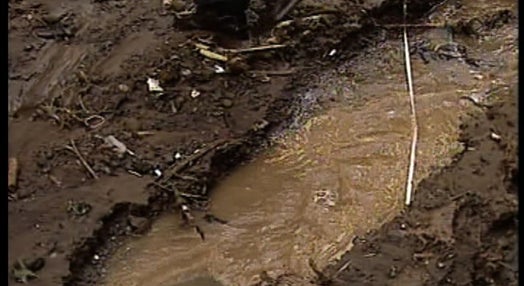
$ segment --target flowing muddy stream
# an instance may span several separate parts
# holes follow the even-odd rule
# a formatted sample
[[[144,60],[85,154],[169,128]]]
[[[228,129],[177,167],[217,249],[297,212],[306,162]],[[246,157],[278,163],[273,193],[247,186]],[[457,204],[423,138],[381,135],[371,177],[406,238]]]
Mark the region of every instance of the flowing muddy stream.
[[[159,219],[148,234],[124,246],[111,260],[105,285],[166,285],[219,285],[217,280],[226,285],[247,285],[255,281],[262,271],[274,272],[291,271],[306,275],[311,272],[308,261],[311,257],[321,268],[350,248],[354,236],[376,227],[399,212],[402,206],[412,131],[410,120],[409,98],[406,94],[402,55],[398,41],[392,41],[368,50],[366,59],[323,76],[323,88],[311,92],[316,96],[335,96],[338,103],[306,121],[302,126],[275,139],[275,146],[251,162],[240,167],[213,190],[211,212],[228,223],[201,224],[206,236],[205,242],[191,229],[181,228],[178,216],[169,213]],[[514,43],[514,38],[501,38],[486,42],[480,55],[489,68],[474,68],[460,60],[423,62],[419,58],[413,57],[413,66],[419,125],[419,139],[416,170],[417,182],[436,168],[448,164],[452,156],[463,148],[457,141],[461,116],[477,107],[460,97],[496,88],[506,88],[508,79],[516,75],[517,69],[515,53],[504,56],[496,52]],[[425,38],[435,42],[448,41],[446,31],[436,29],[425,34]],[[358,76],[346,77],[344,71],[350,71]],[[480,51],[471,47],[473,53]]]

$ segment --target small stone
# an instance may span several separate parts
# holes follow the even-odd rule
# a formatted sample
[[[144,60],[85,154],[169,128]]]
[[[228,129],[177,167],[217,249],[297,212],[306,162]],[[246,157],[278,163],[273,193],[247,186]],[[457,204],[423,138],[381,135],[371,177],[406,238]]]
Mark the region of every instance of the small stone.
[[[232,100],[228,98],[225,98],[221,100],[221,104],[224,108],[228,108],[232,107],[234,103],[233,100]]]
[[[136,229],[142,227],[147,221],[147,219],[142,217],[130,216],[128,219],[129,224],[131,227]]]
[[[66,14],[65,11],[62,11],[58,10],[53,12],[52,12],[42,17],[42,20],[48,24],[55,24],[59,22],[65,15]]]
[[[396,267],[394,266],[392,266],[389,271],[389,276],[390,278],[394,278],[397,277],[398,273],[398,271]]]
[[[445,267],[446,266],[445,263],[441,262],[438,262],[437,265],[438,268],[441,269]]]
[[[246,64],[242,58],[236,57],[227,62],[227,67],[229,71],[230,72],[234,74],[239,74],[244,72],[249,69],[248,65]]]
[[[131,216],[128,218],[128,222],[131,229],[130,230],[130,231],[134,231],[136,233],[143,233],[148,229],[149,225],[149,221],[147,218]]]
[[[180,0],[171,0],[168,6],[173,10],[177,12],[181,12],[181,11],[185,10],[185,5],[184,1]],[[163,2],[167,4],[165,0]]]
[[[24,46],[24,51],[30,51],[34,48],[33,45],[29,44]]]
[[[120,84],[119,86],[118,84],[118,88],[121,92],[126,93],[130,91],[128,90],[130,90],[128,86],[124,84]]]

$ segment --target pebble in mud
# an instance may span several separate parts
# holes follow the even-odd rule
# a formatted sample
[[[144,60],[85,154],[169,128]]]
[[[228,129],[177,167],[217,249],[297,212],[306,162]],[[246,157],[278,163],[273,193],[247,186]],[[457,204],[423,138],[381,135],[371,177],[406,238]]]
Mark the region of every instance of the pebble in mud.
[[[228,98],[223,98],[221,101],[221,103],[222,107],[227,108],[228,108],[232,107],[234,103],[233,100],[232,100]]]
[[[178,12],[180,12],[184,10],[186,5],[185,6],[185,2],[181,0],[173,0],[169,5],[172,10]]]
[[[57,23],[65,16],[66,12],[62,10],[55,10],[57,11],[52,11],[48,14],[42,17],[42,20],[48,24],[55,24]]]
[[[118,87],[119,91],[120,91],[124,93],[130,92],[128,91],[130,90],[128,86],[124,84],[120,84]]]

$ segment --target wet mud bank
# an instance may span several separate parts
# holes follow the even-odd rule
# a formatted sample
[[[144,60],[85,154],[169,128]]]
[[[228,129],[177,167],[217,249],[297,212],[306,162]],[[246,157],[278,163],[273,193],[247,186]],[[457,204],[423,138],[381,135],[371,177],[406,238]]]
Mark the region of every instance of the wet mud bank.
[[[512,92],[501,94],[502,99],[487,111],[464,123],[462,139],[467,150],[456,158],[456,163],[429,177],[418,186],[413,205],[402,214],[379,229],[365,236],[356,238],[353,249],[328,270],[334,278],[331,285],[438,285],[444,284],[459,285],[518,285],[518,173],[517,106],[518,94],[516,86]]]
[[[124,1],[69,2],[65,4],[52,1],[16,1],[9,3],[9,85],[10,89],[9,156],[18,163],[9,167],[17,176],[9,191],[9,269],[12,281],[30,281],[39,285],[96,285],[105,272],[104,261],[128,237],[146,232],[155,217],[163,211],[179,212],[181,205],[189,206],[193,214],[205,213],[208,190],[234,167],[253,156],[266,143],[269,135],[286,127],[303,102],[296,95],[313,83],[319,66],[328,69],[352,57],[362,47],[376,42],[375,29],[366,20],[370,16],[357,13],[361,8],[344,7],[345,16],[308,26],[301,22],[280,33],[277,38],[287,47],[273,51],[243,55],[225,63],[204,57],[202,50],[195,50],[194,42],[203,42],[215,48],[210,32],[173,28],[173,15],[154,1],[147,1],[138,6]],[[382,9],[389,1],[373,1],[366,7],[374,17],[399,17],[401,9]],[[158,79],[163,89],[161,94],[147,90],[147,78]],[[309,16],[319,8],[306,6],[291,17]],[[332,61],[325,61],[325,55],[335,48],[338,52]],[[434,3],[418,0],[426,11]],[[226,73],[219,72],[215,64],[226,65]]]
[[[499,92],[495,103],[483,112],[476,114],[463,123],[461,140],[466,149],[454,159],[454,163],[424,179],[416,188],[414,202],[399,215],[378,229],[370,231],[365,235],[357,237],[352,241],[352,248],[337,261],[323,270],[315,269],[317,277],[308,278],[293,274],[287,274],[276,277],[267,277],[257,285],[449,285],[518,285],[518,141],[517,137],[518,89],[515,85],[513,89]]]

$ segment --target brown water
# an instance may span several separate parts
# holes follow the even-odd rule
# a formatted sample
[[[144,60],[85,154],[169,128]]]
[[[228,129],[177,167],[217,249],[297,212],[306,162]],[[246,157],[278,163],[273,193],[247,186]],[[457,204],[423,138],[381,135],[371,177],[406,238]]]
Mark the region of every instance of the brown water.
[[[354,105],[340,104],[305,122],[301,128],[275,139],[275,147],[253,161],[239,168],[213,190],[211,213],[230,222],[226,225],[216,224],[202,224],[207,239],[203,242],[194,231],[180,228],[178,218],[171,214],[160,218],[147,235],[124,246],[112,259],[106,285],[145,285],[149,286],[196,285],[218,285],[212,276],[225,285],[247,285],[256,280],[261,271],[311,273],[307,259],[312,258],[321,268],[350,248],[352,238],[356,235],[376,227],[396,214],[402,207],[412,129],[410,121],[409,101],[405,87],[402,53],[399,42],[390,42],[369,51],[373,56],[350,68],[360,77],[349,80],[340,72],[324,75],[325,85],[314,94],[335,93],[344,102],[351,101],[363,103]],[[472,70],[465,64],[454,61],[423,64],[417,58],[413,58],[417,110],[420,129],[415,177],[418,182],[434,168],[449,163],[451,156],[461,150],[461,145],[457,142],[460,116],[476,108],[459,97],[495,88],[505,88],[517,72],[515,47],[505,50],[501,49],[515,40],[515,31],[509,31],[513,38],[499,38],[472,52],[482,52],[486,60],[492,60],[498,64],[487,70]],[[437,40],[446,38],[442,31],[436,29],[425,36]]]

